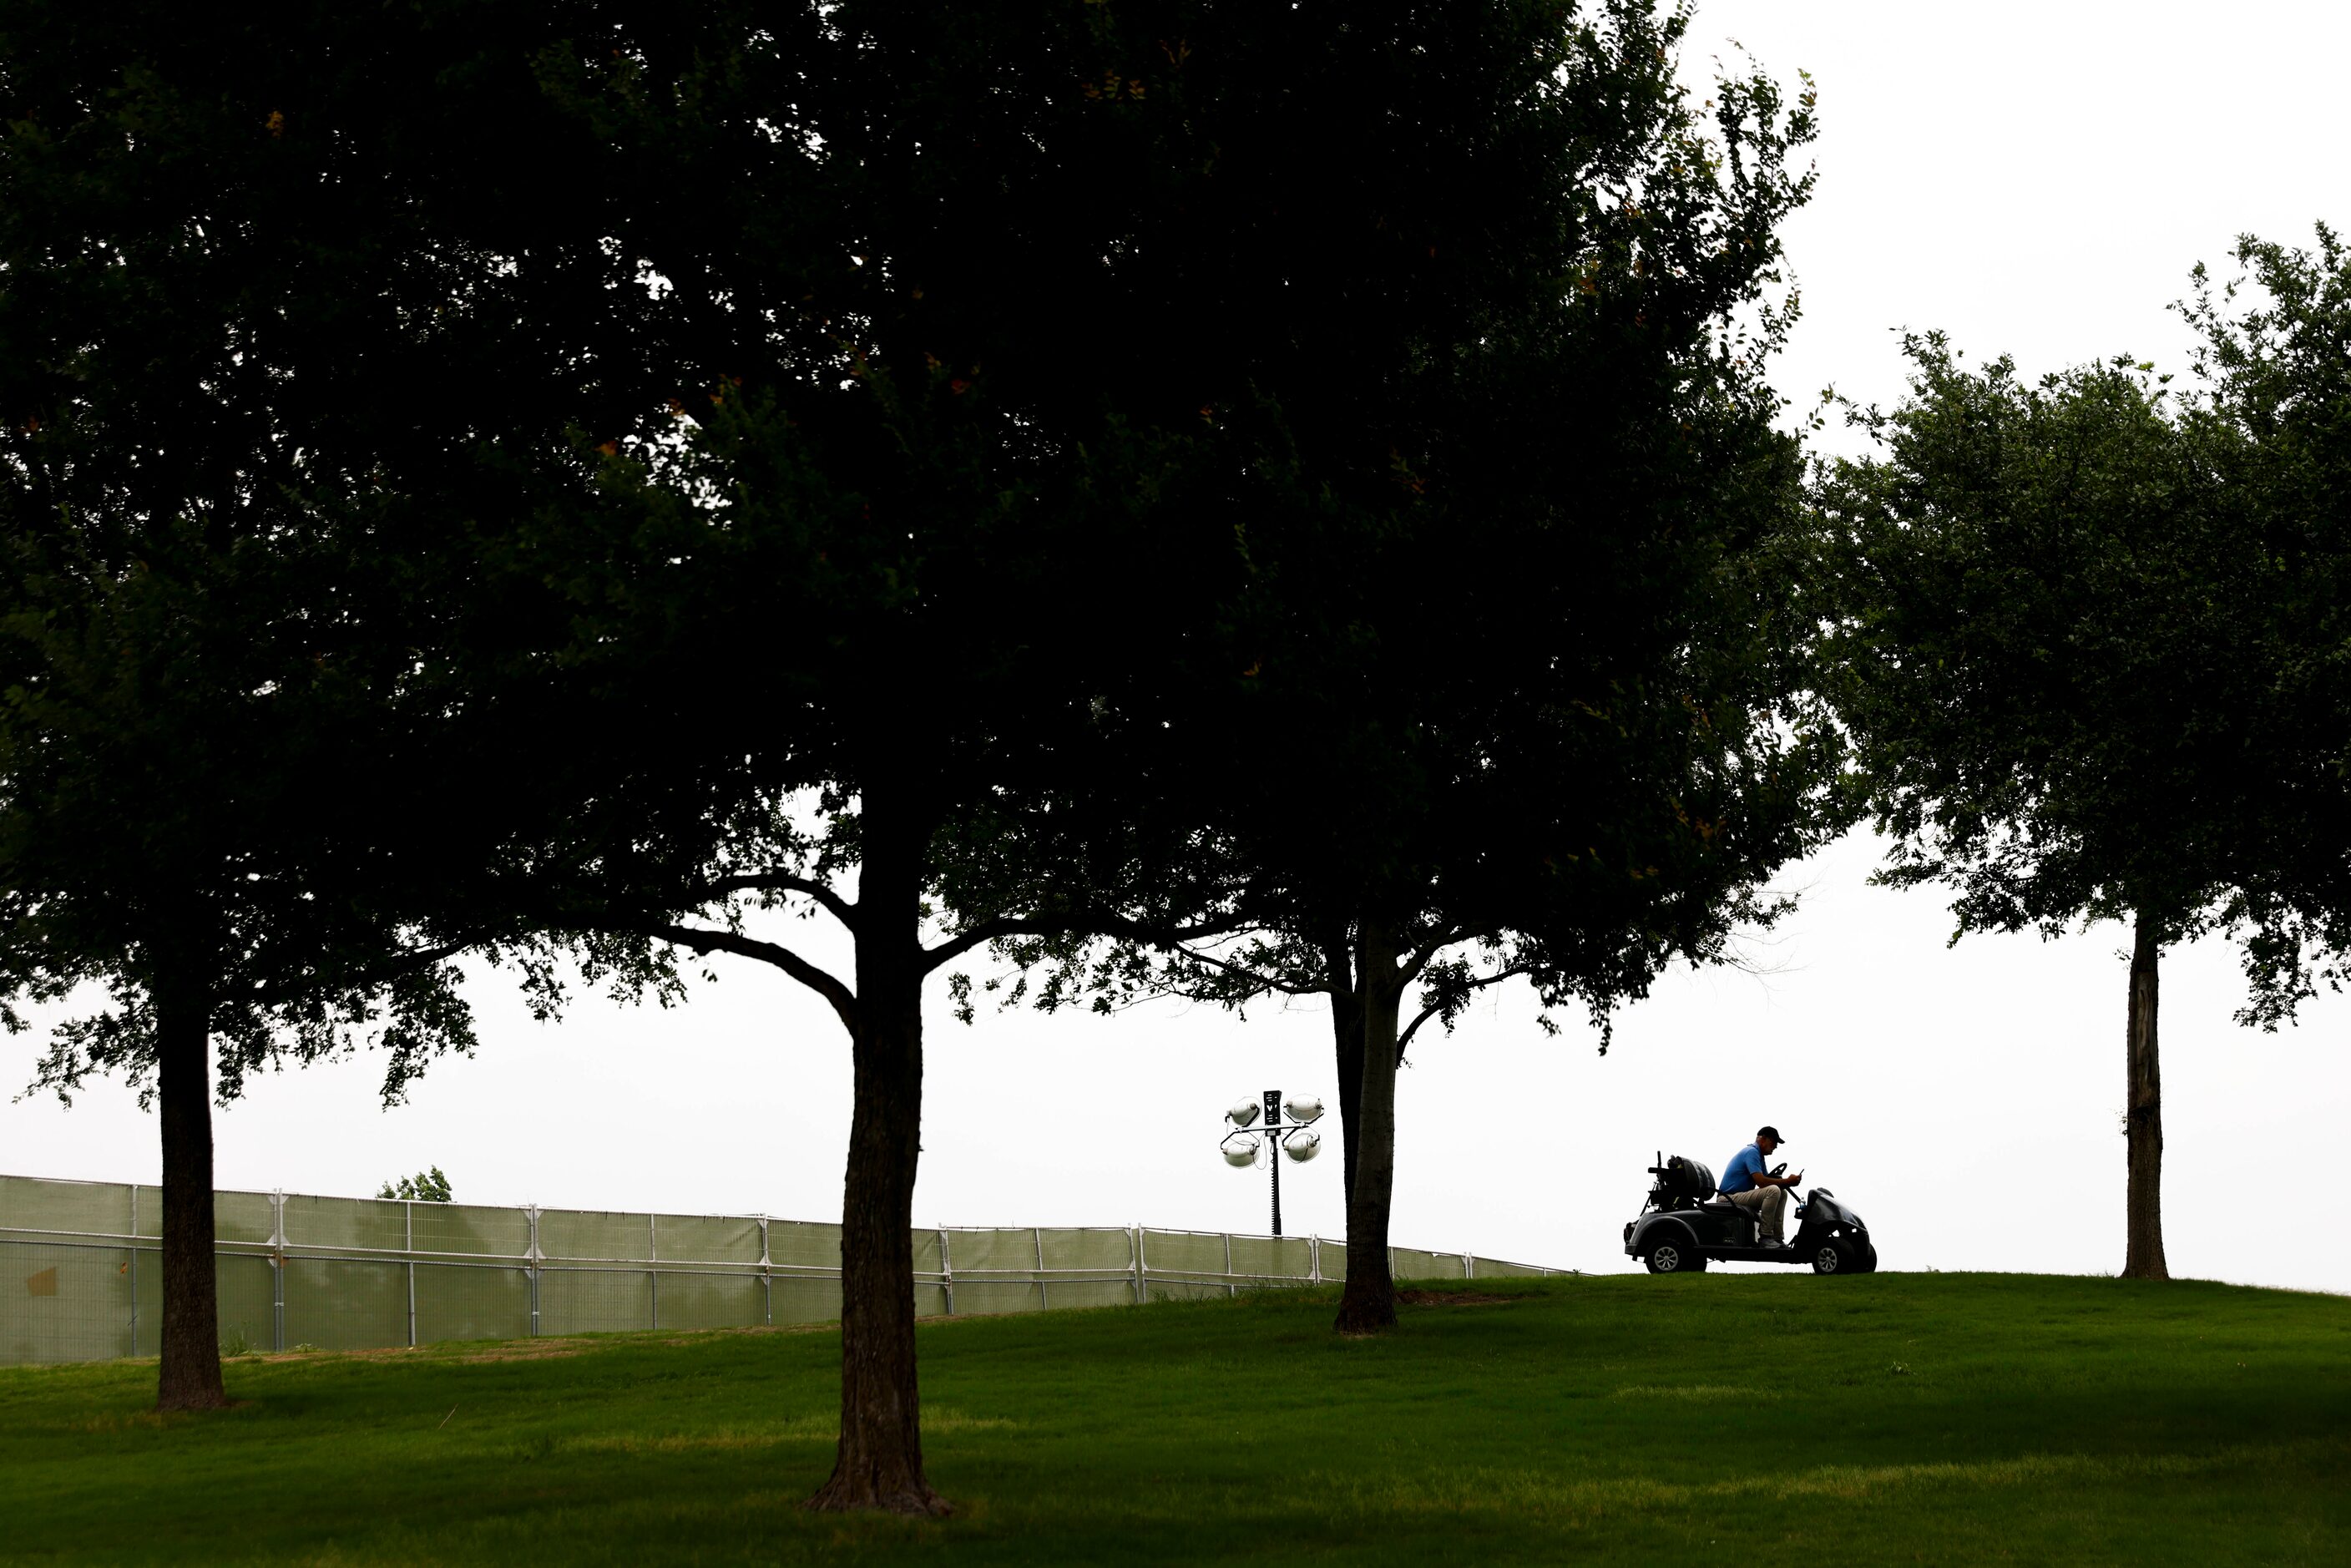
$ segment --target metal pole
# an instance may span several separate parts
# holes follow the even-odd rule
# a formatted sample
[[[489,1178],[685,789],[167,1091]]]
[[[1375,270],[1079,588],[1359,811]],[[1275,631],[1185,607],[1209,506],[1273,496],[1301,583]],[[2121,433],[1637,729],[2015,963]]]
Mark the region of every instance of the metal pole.
[[[272,1194],[273,1215],[273,1229],[271,1263],[273,1267],[273,1335],[275,1351],[283,1352],[286,1348],[285,1325],[285,1294],[286,1241],[283,1220],[283,1190],[276,1190]]]
[[[947,1315],[955,1315],[952,1262],[948,1233],[944,1227],[938,1230],[946,1308]]]
[[[1050,1303],[1045,1277],[1045,1260],[1041,1239],[1041,1228],[1032,1228],[1032,1237],[1035,1241],[1040,1290],[1040,1309],[1049,1307]]]
[[[135,1357],[138,1353],[138,1277],[136,1269],[138,1231],[137,1205],[138,1184],[134,1182],[130,1187],[130,1238],[131,1241],[128,1273],[131,1283],[130,1341],[129,1354]]]
[[[1269,1158],[1271,1179],[1271,1226],[1273,1237],[1278,1239],[1282,1236],[1280,1212],[1279,1171],[1281,1152],[1278,1131],[1281,1109],[1280,1095],[1279,1090],[1270,1089],[1264,1092],[1264,1108],[1268,1136]]]
[[[538,1225],[540,1211],[534,1204],[526,1209],[528,1230],[527,1262],[529,1305],[529,1333],[532,1337],[539,1336],[541,1325],[540,1297],[540,1269],[541,1250],[539,1245]]]
[[[407,1343],[413,1348],[417,1343],[415,1286],[415,1266],[413,1258],[407,1265]],[[413,1253],[413,1200],[403,1202],[404,1220],[404,1249]]]
[[[658,1268],[648,1268],[651,1305],[651,1327],[658,1331]],[[655,1215],[648,1214],[648,1263],[657,1263],[657,1226]]]
[[[1278,1142],[1270,1145],[1270,1166],[1271,1174],[1271,1234],[1277,1240],[1282,1236],[1279,1171],[1280,1150]]]

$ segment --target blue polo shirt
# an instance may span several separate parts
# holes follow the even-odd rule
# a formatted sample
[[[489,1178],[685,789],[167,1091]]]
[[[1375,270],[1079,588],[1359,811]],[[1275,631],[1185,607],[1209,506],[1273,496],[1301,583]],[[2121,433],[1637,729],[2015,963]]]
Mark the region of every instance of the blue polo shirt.
[[[1764,1159],[1757,1144],[1750,1143],[1732,1157],[1726,1167],[1719,1190],[1725,1195],[1733,1195],[1751,1189],[1757,1185],[1756,1178],[1768,1173]]]

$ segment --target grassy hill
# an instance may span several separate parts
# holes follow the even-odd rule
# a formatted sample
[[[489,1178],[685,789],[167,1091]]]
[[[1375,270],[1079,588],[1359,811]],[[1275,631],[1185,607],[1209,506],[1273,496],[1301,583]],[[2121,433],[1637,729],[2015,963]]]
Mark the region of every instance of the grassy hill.
[[[1844,1280],[1722,1274],[1478,1283],[1416,1309],[1391,1340],[1342,1343],[1328,1333],[1332,1292],[933,1323],[922,1334],[930,1474],[961,1511],[943,1525],[812,1517],[797,1509],[831,1464],[837,1340],[829,1331],[653,1335],[235,1360],[227,1377],[239,1409],[200,1420],[152,1416],[152,1363],[0,1371],[0,1560],[547,1563],[830,1561],[997,1563],[1656,1561],[2292,1563],[2351,1563],[2351,1300],[2209,1285],[2009,1276],[1895,1275]]]

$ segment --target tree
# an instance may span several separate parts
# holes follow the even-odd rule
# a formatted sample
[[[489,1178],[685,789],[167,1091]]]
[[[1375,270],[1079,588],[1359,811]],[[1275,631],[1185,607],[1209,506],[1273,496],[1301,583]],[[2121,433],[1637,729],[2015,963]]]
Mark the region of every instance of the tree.
[[[2035,928],[2051,936],[2077,923],[2120,919],[2132,925],[2126,1014],[2127,1277],[2168,1278],[2160,1217],[2159,960],[2165,946],[2218,929],[2241,936],[2252,998],[2240,1019],[2273,1026],[2306,986],[2299,954],[2329,915],[2292,881],[2288,780],[2310,732],[2292,720],[2284,675],[2304,654],[2287,611],[2306,582],[2245,506],[2245,444],[2208,410],[2177,407],[2167,380],[2126,358],[2027,381],[2006,358],[1970,371],[1942,336],[1908,339],[1910,394],[1892,413],[1858,413],[1882,455],[1826,469],[1818,494],[1833,586],[1834,692],[1879,829],[1895,841],[1879,881],[1898,887],[1937,882],[1955,890],[1956,933]]]
[[[433,1166],[428,1171],[384,1184],[378,1196],[381,1199],[447,1203],[453,1201],[452,1188],[448,1180],[437,1166]]]
[[[677,950],[767,962],[826,998],[852,1042],[854,1095],[842,1219],[842,1405],[836,1467],[812,1507],[943,1512],[922,1467],[909,1236],[921,1112],[925,977],[987,939],[1075,921],[1095,879],[1130,880],[1141,838],[1112,813],[1057,809],[1113,774],[1137,667],[1162,658],[1171,607],[1209,596],[1186,585],[1230,570],[1229,528],[1207,510],[1165,505],[1160,486],[1184,482],[1153,411],[1123,397],[1119,345],[1149,342],[1124,256],[1167,172],[1156,97],[1177,57],[1098,8],[853,4],[644,13],[549,71],[602,147],[596,182],[635,193],[612,236],[626,267],[657,282],[661,331],[699,379],[674,390],[674,434],[611,442],[599,507],[550,513],[521,567],[569,596],[569,634],[549,652],[597,734],[657,722],[673,743],[629,780],[592,768],[572,829],[532,855],[547,926],[626,985],[666,986]],[[746,919],[765,905],[837,919],[855,948],[850,972],[832,973]]]
[[[555,216],[566,151],[527,69],[554,19],[535,7],[460,4],[379,16],[320,3],[192,29],[167,5],[88,7],[12,0],[0,8],[0,986],[7,998],[99,1008],[55,1030],[39,1081],[68,1092],[90,1073],[122,1071],[160,1107],[164,1197],[162,1408],[219,1406],[209,1100],[234,1097],[250,1071],[376,1042],[389,1049],[388,1095],[432,1054],[472,1043],[449,958],[490,933],[428,931],[452,877],[487,855],[499,793],[478,788],[521,747],[448,708],[431,675],[466,583],[475,525],[544,486],[549,451],[574,471],[566,423],[593,424],[603,392],[594,361],[559,360],[517,325],[590,311],[623,329],[599,246]]]
[[[1792,107],[1765,77],[1719,83],[1709,123],[1675,80],[1684,14],[1631,1],[1572,10],[1542,5],[1394,5],[1288,44],[1283,93],[1232,92],[1203,106],[1221,169],[1161,248],[1188,258],[1207,300],[1184,337],[1251,394],[1216,414],[1260,430],[1235,510],[1249,575],[1196,635],[1177,727],[1202,766],[1186,787],[1224,867],[1223,920],[1253,935],[1186,946],[1139,919],[1108,955],[1081,938],[1014,945],[1010,956],[1051,966],[1040,1003],[1174,990],[1238,1005],[1271,991],[1331,998],[1349,1192],[1349,1280],[1338,1326],[1363,1333],[1395,1322],[1386,1236],[1394,1164],[1394,1073],[1404,1046],[1432,1018],[1449,1024],[1477,988],[1526,977],[1548,1003],[1580,998],[1596,1013],[1642,993],[1668,957],[1717,958],[1733,925],[1769,917],[1761,881],[1833,827],[1828,736],[1806,711],[1787,588],[1765,565],[1797,507],[1797,456],[1761,371],[1787,320],[1763,298],[1778,261],[1777,225],[1811,188],[1787,161],[1812,135],[1809,95]]]

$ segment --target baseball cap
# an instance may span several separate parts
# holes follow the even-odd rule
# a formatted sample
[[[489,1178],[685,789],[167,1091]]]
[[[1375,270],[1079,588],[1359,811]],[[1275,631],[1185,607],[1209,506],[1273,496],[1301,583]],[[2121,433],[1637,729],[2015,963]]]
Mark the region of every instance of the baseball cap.
[[[1766,1125],[1760,1129],[1756,1135],[1758,1139],[1768,1138],[1783,1145],[1786,1141],[1774,1126]]]

